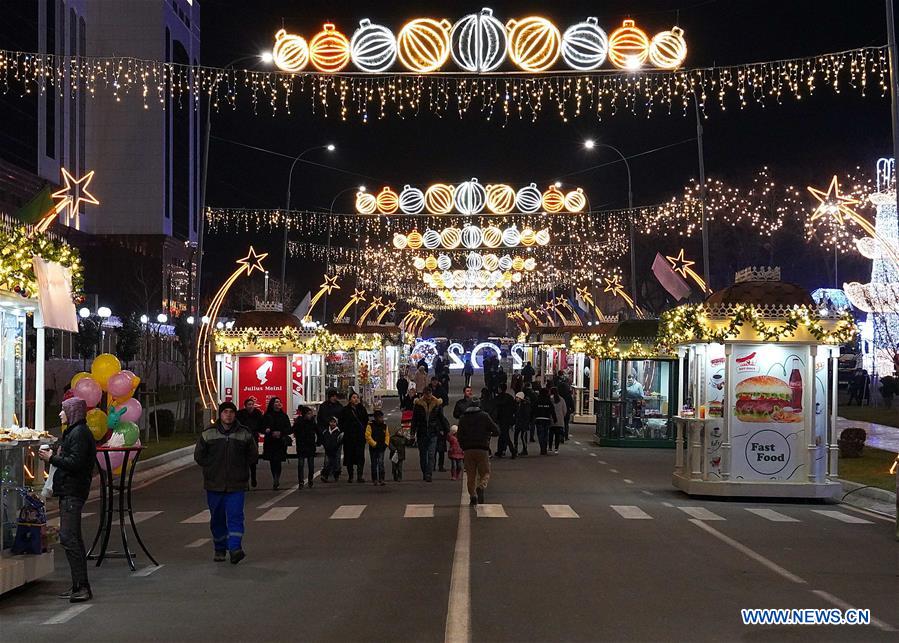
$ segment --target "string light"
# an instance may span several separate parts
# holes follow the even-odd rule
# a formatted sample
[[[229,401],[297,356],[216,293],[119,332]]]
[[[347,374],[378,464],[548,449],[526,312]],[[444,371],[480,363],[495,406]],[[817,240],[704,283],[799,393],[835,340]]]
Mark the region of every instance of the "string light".
[[[401,64],[411,71],[419,73],[426,73],[435,71],[441,68],[447,60],[450,54],[450,45],[449,34],[452,26],[450,22],[444,19],[439,21],[428,18],[420,18],[408,22],[400,31],[397,38],[398,56]]]
[[[289,34],[282,28],[275,34],[275,42],[272,51],[273,63],[280,70],[291,73],[301,72],[309,62],[309,48],[305,39],[297,35]]]
[[[547,70],[558,60],[561,50],[561,35],[557,27],[543,17],[531,16],[519,20],[513,19],[508,21],[506,25],[508,36],[508,54],[510,59],[523,70],[529,72],[542,72]]]
[[[335,24],[325,23],[322,30],[309,41],[309,61],[319,71],[327,73],[335,73],[341,71],[350,61],[350,43],[344,34],[336,30]]]

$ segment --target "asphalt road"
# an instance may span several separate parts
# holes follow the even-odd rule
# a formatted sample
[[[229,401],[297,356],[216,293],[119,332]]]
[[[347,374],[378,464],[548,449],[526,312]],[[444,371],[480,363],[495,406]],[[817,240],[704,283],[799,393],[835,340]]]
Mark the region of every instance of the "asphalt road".
[[[396,641],[791,640],[897,640],[899,625],[899,552],[891,522],[844,506],[801,503],[757,503],[689,498],[670,487],[673,451],[599,448],[591,443],[592,427],[575,425],[572,438],[557,456],[494,460],[485,516],[470,509],[460,484],[439,473],[432,484],[421,481],[415,449],[409,452],[403,483],[388,485],[317,483],[313,489],[291,490],[296,474],[291,461],[277,493],[271,490],[266,463],[260,463],[260,487],[247,495],[246,558],[239,566],[213,562],[207,523],[187,521],[205,509],[199,469],[189,468],[137,491],[133,502],[145,519],[138,525],[144,539],[162,566],[154,569],[142,556],[134,575],[120,559],[89,569],[96,599],[75,609],[54,596],[67,587],[67,566],[59,549],[56,574],[0,599],[0,637],[5,641],[210,640]],[[827,608],[848,606],[871,609],[877,624],[863,626],[743,626],[740,608]],[[86,534],[93,535],[96,515],[86,518]]]

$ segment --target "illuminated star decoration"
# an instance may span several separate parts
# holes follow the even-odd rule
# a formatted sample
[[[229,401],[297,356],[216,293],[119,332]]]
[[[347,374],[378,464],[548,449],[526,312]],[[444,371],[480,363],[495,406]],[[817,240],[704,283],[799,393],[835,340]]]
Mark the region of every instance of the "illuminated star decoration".
[[[382,306],[382,297],[378,296],[373,298],[370,304],[362,314],[357,322],[357,326],[363,326],[368,315],[374,310]]]
[[[245,266],[247,276],[250,276],[254,270],[258,270],[264,273],[264,269],[261,263],[262,260],[267,257],[269,253],[258,254],[251,245],[247,256],[237,261],[238,264]]]
[[[365,301],[365,290],[354,289],[354,293],[346,304],[335,317],[336,321],[342,320],[346,315],[351,307],[355,304],[361,301]]]
[[[611,279],[607,278],[604,278],[605,284],[604,292],[609,293],[613,296],[620,296],[633,310],[634,306],[633,299],[626,293],[621,282],[620,276],[614,275]]]
[[[65,187],[55,192],[51,196],[62,201],[56,205],[56,213],[66,208],[66,224],[70,225],[74,219],[76,230],[79,226],[79,210],[82,203],[88,204],[99,205],[99,202],[87,189],[94,176],[94,170],[90,171],[79,179],[75,179],[66,168],[61,168],[62,175]]]
[[[685,279],[692,278],[703,292],[708,292],[708,288],[706,282],[691,267],[697,262],[689,260],[684,257],[684,250],[680,249],[679,253],[676,257],[670,256],[666,256],[666,258],[675,272],[679,274]]]
[[[384,317],[390,312],[395,311],[397,302],[388,301],[384,306],[382,311],[381,311],[376,319],[376,324],[381,324]]]
[[[563,308],[571,313],[571,319],[574,325],[582,325],[582,321],[577,313],[574,309],[570,304],[565,296],[559,295],[556,299],[555,303],[557,308]]]
[[[590,291],[589,286],[585,286],[577,289],[577,297],[593,308],[594,313],[598,320],[602,320],[604,316],[598,306],[596,306],[594,300]]]
[[[309,307],[303,320],[311,321],[311,312],[316,303],[320,300],[323,295],[330,294],[333,290],[340,289],[340,286],[336,284],[337,276],[329,277],[328,275],[324,275],[324,282],[320,286],[320,290],[314,295],[310,301]]]

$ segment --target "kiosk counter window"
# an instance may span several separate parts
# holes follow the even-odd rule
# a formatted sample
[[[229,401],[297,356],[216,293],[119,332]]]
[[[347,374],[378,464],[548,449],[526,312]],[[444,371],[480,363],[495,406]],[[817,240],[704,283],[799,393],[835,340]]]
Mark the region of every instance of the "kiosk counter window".
[[[636,446],[673,448],[675,435],[672,419],[676,407],[677,375],[677,361],[661,359],[622,360],[604,359],[600,363],[598,396],[594,403],[597,419],[596,432],[602,446]]]
[[[25,313],[0,308],[0,428],[23,424],[25,420],[24,362],[25,348]]]

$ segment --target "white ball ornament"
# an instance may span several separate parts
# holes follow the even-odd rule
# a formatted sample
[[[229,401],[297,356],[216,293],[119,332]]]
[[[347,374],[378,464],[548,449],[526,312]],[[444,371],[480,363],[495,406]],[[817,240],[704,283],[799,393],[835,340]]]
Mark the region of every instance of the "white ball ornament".
[[[503,255],[499,260],[499,269],[506,271],[510,269],[512,265],[512,257],[509,255]]]
[[[408,239],[406,235],[399,233],[395,233],[393,237],[393,246],[397,249],[401,250],[406,248],[408,245]]]
[[[674,27],[669,31],[663,31],[655,35],[650,42],[649,57],[652,64],[657,68],[670,70],[678,68],[685,60],[687,53],[687,46],[684,36],[684,31],[678,27]]]
[[[360,26],[354,33],[350,42],[351,58],[356,67],[365,72],[376,73],[385,71],[393,65],[397,55],[397,45],[395,36],[390,29],[381,25],[372,24],[369,19],[360,20]]]
[[[605,62],[608,50],[608,35],[598,24],[597,18],[591,17],[585,21],[571,26],[564,33],[562,41],[562,56],[567,66],[578,71],[588,71],[597,69]]]
[[[542,193],[537,187],[535,183],[534,183],[520,189],[516,196],[516,205],[519,210],[524,213],[532,213],[536,212],[540,209],[542,202]]]
[[[470,215],[480,213],[483,209],[486,203],[486,191],[483,185],[480,184],[476,178],[472,179],[461,184],[456,187],[454,198],[456,207],[459,213],[465,215]]]
[[[414,258],[413,263],[414,268],[418,270],[422,270],[425,268],[426,262],[424,258],[418,256]]]
[[[535,240],[537,245],[544,246],[548,245],[550,241],[550,234],[548,228],[544,228],[537,232],[535,236]]]
[[[533,271],[536,266],[536,262],[533,257],[529,257],[524,260],[523,268],[527,271]]]
[[[502,242],[505,247],[517,247],[520,243],[521,236],[516,226],[513,225],[503,231],[502,238]]]
[[[471,72],[488,72],[497,68],[505,58],[507,47],[507,42],[505,26],[493,16],[492,9],[485,8],[479,13],[466,15],[454,25],[451,34],[451,54],[454,61],[463,70]]]
[[[466,225],[462,231],[462,245],[466,248],[472,249],[479,248],[483,239],[483,233],[479,227],[472,225]]]
[[[483,262],[481,255],[477,253],[473,252],[468,255],[466,262],[467,268],[470,270],[478,270],[482,268]]]
[[[427,229],[422,237],[422,242],[425,247],[429,249],[433,249],[437,248],[440,244],[440,233],[435,230],[431,229]]]
[[[421,213],[424,209],[424,195],[422,191],[409,185],[405,185],[399,196],[399,207],[402,212],[406,214],[416,214]]]
[[[448,255],[440,254],[437,258],[437,264],[438,268],[442,271],[446,271],[451,267],[451,261]]]

